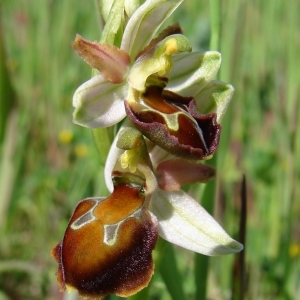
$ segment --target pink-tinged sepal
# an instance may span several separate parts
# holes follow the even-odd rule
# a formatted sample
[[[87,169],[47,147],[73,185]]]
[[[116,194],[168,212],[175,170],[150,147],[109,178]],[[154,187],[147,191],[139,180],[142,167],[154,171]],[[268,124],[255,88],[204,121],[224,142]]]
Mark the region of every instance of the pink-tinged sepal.
[[[125,102],[125,108],[128,117],[135,127],[154,143],[173,155],[184,158],[191,159],[208,159],[217,149],[220,137],[221,127],[216,120],[217,115],[213,113],[206,115],[200,114],[192,97],[182,97],[174,93],[164,90],[160,87],[156,86],[150,86],[140,97],[133,102],[134,94],[130,100]]]
[[[70,220],[63,239],[52,251],[52,255],[59,264],[57,275],[58,282],[62,290],[69,290],[76,289],[81,296],[91,299],[100,299],[109,294],[116,294],[123,297],[127,297],[147,286],[153,274],[154,266],[152,259],[152,251],[155,246],[158,234],[156,218],[147,210],[143,186],[139,182],[133,183],[131,179],[127,181],[125,177],[116,178],[114,192],[107,198],[89,198],[79,202]]]

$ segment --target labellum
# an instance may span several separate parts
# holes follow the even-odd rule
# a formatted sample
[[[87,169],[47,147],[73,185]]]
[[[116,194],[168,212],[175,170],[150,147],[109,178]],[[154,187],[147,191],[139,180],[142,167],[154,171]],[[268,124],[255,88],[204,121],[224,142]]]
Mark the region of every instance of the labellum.
[[[200,113],[193,98],[191,97],[182,97],[169,91],[163,90],[163,88],[158,86],[149,86],[138,101],[125,101],[125,107],[127,115],[136,128],[154,143],[158,145],[170,153],[176,156],[188,159],[208,159],[216,150],[218,146],[221,129],[221,125],[216,122],[217,115],[213,113],[206,115]]]
[[[153,274],[154,266],[151,253],[155,246],[158,234],[156,220],[149,212],[145,204],[145,195],[143,186],[140,179],[133,182],[132,177],[126,177],[126,172],[122,176],[114,178],[114,192],[107,198],[89,198],[79,202],[70,220],[63,239],[52,251],[52,255],[57,261],[59,265],[57,276],[61,290],[67,290],[77,289],[80,295],[92,299],[101,299],[105,296],[112,293],[126,298],[147,286]]]

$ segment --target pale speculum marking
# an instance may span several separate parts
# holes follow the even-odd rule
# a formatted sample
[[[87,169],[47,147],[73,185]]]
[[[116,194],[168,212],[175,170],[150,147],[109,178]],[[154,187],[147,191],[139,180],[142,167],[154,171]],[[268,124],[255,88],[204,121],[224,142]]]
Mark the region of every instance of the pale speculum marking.
[[[73,230],[77,230],[81,228],[87,224],[94,221],[96,218],[93,214],[93,212],[97,205],[105,199],[106,198],[96,198],[100,200],[92,199],[90,199],[90,201],[94,201],[95,203],[93,207],[91,209],[81,216],[70,225],[70,226]]]
[[[113,246],[116,243],[118,235],[119,229],[123,222],[124,222],[130,218],[138,218],[141,216],[142,212],[142,206],[135,211],[120,221],[116,223],[112,224],[104,224],[104,232],[103,243],[109,246]],[[97,219],[96,218],[93,213],[97,205],[105,199],[106,198],[104,198],[99,201],[100,200],[92,200],[96,202],[95,203],[93,207],[88,211],[73,222],[70,226],[73,230],[77,230],[90,223]]]
[[[109,246],[113,246],[116,242],[118,236],[119,228],[122,224],[122,223],[131,218],[139,218],[142,214],[142,209],[141,207],[139,208],[131,214],[120,221],[114,224],[112,224],[104,225],[104,236],[103,243],[107,244]]]

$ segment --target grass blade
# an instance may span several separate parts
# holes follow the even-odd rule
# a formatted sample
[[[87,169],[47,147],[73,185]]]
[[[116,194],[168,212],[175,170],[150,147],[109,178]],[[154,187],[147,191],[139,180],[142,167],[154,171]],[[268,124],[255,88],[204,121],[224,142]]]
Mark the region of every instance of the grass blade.
[[[173,247],[170,243],[166,243],[162,259],[159,266],[159,270],[168,290],[173,300],[184,300],[185,298],[184,292],[182,284],[182,280],[181,275],[178,269],[176,259],[175,252]]]

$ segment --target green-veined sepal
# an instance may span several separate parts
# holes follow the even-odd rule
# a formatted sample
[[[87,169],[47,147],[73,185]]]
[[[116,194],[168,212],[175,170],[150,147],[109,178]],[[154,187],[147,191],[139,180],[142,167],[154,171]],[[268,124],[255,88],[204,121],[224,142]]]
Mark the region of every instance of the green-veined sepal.
[[[215,77],[220,67],[221,63],[221,53],[214,51],[210,51],[206,52],[202,52],[184,53],[172,56],[173,67],[170,73],[169,79],[169,83],[167,88],[176,93],[180,93],[181,96],[189,96],[197,94],[203,88]]]
[[[73,98],[73,105],[75,109],[73,113],[73,122],[82,126],[93,128],[102,127],[108,127],[114,125],[123,119],[126,115],[123,102],[126,91],[126,85],[122,84],[113,84],[110,82],[100,74],[93,77],[78,88],[75,92]]]
[[[240,252],[243,248],[241,244],[231,238],[211,215],[191,197],[183,191],[173,192],[168,192],[158,189],[153,196],[150,209],[158,219],[158,226],[160,236],[170,242],[184,248],[203,254],[211,256]]]

